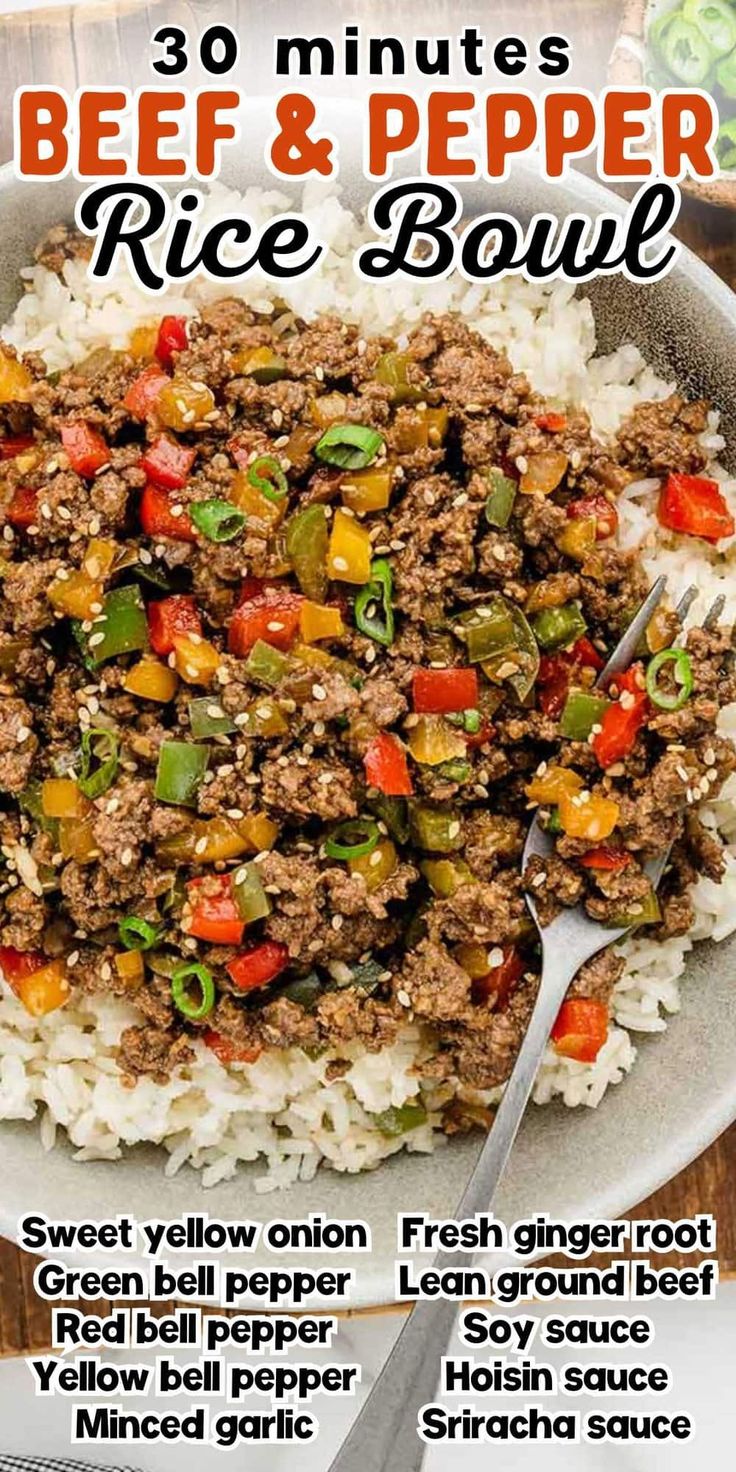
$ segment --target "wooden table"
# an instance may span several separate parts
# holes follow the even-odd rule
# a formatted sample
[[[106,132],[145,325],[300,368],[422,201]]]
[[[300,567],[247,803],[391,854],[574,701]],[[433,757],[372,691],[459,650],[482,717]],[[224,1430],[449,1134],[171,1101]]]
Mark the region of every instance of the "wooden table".
[[[80,7],[74,25],[73,46],[65,11],[48,11],[44,17],[21,15],[3,19],[5,84],[47,80],[73,86],[79,77],[100,83],[126,80],[131,62],[158,22],[192,12],[191,33],[206,15],[239,26],[241,35],[253,34],[256,11],[264,22],[263,7],[246,6],[245,0],[199,0],[186,6],[179,0],[109,0],[105,7]],[[632,1212],[634,1216],[677,1219],[704,1211],[715,1213],[719,1229],[719,1256],[722,1274],[736,1276],[736,1202],[732,1185],[736,1175],[736,1123],[687,1169]],[[32,1293],[33,1258],[0,1239],[0,1356],[27,1353],[49,1345],[50,1309]],[[603,85],[606,63],[616,34],[619,9],[607,0],[567,0],[564,31],[574,39],[576,66],[572,79],[593,88]],[[736,290],[736,232],[733,214],[686,197],[677,234]],[[457,12],[450,0],[432,0],[422,8],[424,32],[448,33],[458,28]],[[555,0],[533,0],[523,32],[530,37],[555,28]],[[517,29],[526,0],[508,0],[494,8],[494,35]],[[299,7],[299,26],[304,34],[324,33],[325,0],[308,0]],[[260,33],[293,29],[295,22],[292,0],[275,0]],[[371,28],[377,34],[397,12],[382,0],[370,6]],[[271,66],[262,40],[248,61],[248,73],[264,78]],[[368,9],[343,0],[329,6],[336,25]],[[90,72],[93,54],[100,63],[91,38],[104,13],[104,67]],[[0,159],[10,155],[9,108],[0,117]],[[472,2],[463,14],[464,22],[476,19]],[[155,1313],[169,1312],[171,1305],[158,1304]],[[105,1305],[89,1305],[89,1311],[106,1312]],[[660,1262],[685,1263],[675,1255]]]

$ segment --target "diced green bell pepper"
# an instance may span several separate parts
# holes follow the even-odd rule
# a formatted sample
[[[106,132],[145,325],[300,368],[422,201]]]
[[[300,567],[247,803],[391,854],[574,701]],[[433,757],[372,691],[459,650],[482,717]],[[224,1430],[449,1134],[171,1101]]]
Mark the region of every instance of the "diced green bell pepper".
[[[166,741],[161,744],[154,791],[155,798],[160,801],[177,805],[190,806],[194,804],[197,791],[206,771],[209,758],[209,749],[205,746],[176,741]]]
[[[583,690],[574,690],[569,693],[560,718],[560,734],[566,739],[577,741],[587,741],[593,726],[600,723],[611,702],[604,697]]]
[[[147,649],[149,642],[145,607],[140,589],[136,584],[113,589],[105,598],[102,612],[86,630],[80,620],[74,620],[72,626],[86,663],[92,669],[125,653]]]

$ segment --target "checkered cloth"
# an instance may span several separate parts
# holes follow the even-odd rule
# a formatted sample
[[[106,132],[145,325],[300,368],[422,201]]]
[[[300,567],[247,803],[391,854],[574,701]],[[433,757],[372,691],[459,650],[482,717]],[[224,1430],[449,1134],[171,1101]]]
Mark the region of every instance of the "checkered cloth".
[[[104,1468],[98,1464],[84,1463],[75,1460],[65,1459],[6,1455],[0,1452],[0,1472],[110,1472],[110,1467]],[[135,1468],[125,1467],[115,1468],[115,1472],[136,1472]]]

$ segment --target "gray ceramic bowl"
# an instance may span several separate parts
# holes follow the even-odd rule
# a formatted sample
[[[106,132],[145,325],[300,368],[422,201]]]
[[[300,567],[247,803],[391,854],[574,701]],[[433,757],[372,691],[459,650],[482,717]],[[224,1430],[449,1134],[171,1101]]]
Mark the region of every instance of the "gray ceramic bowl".
[[[682,1011],[663,1036],[641,1042],[638,1063],[629,1079],[611,1089],[599,1109],[569,1111],[560,1105],[529,1109],[497,1202],[498,1215],[508,1221],[542,1210],[561,1217],[617,1216],[650,1193],[700,1153],[736,1116],[736,1008],[733,1003],[736,939],[727,944],[699,947],[689,961]],[[170,1180],[162,1174],[163,1157],[154,1150],[136,1149],[119,1162],[76,1164],[64,1146],[46,1156],[33,1125],[0,1126],[0,1232],[13,1237],[19,1215],[36,1209],[58,1218],[100,1217],[130,1210],[140,1218],[172,1217],[197,1208],[218,1217],[263,1220],[280,1213],[294,1217],[314,1211],[368,1220],[373,1230],[374,1253],[359,1264],[356,1304],[371,1305],[392,1302],[396,1212],[419,1208],[441,1217],[452,1213],[478,1150],[477,1139],[452,1144],[432,1157],[400,1155],[372,1174],[352,1177],[326,1171],[282,1197],[256,1196],[247,1171],[205,1193],[195,1173],[186,1169]],[[596,282],[591,290],[602,350],[633,339],[658,370],[711,397],[723,410],[726,435],[736,444],[736,318],[733,295],[694,257],[684,250],[679,265],[664,283],[641,288],[617,277]],[[76,185],[19,185],[7,169],[0,172],[0,321],[5,319],[19,294],[18,273],[43,229],[70,213]],[[468,213],[500,206],[525,218],[540,210],[622,210],[617,198],[581,177],[559,190],[521,173],[511,185],[467,189]],[[347,199],[359,206],[368,190],[359,176],[342,173]],[[242,187],[258,179],[244,167],[226,180]],[[90,1267],[89,1253],[79,1260]]]

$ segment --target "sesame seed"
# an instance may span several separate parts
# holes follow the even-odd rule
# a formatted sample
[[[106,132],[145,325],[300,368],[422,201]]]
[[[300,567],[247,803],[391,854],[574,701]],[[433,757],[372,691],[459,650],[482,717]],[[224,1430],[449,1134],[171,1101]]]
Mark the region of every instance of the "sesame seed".
[[[332,558],[332,566],[335,571],[344,572],[348,570],[349,565],[347,560],[339,555]]]
[[[320,785],[327,786],[331,784],[334,781],[335,773],[327,771],[319,774],[318,781]]]
[[[51,508],[46,502],[42,502],[39,507],[42,517],[46,520],[52,520],[52,513]]]
[[[499,947],[495,947],[489,951],[487,958],[489,969],[495,969],[499,967],[503,964],[504,956],[503,950]]]
[[[126,868],[132,863],[133,857],[133,850],[129,847],[125,847],[121,854],[121,862]]]
[[[100,974],[102,980],[107,980],[111,979],[112,973],[111,967],[108,962],[104,962],[101,967]]]
[[[99,646],[104,640],[105,636],[103,632],[98,632],[90,636],[88,642],[90,649]]]
[[[72,966],[76,965],[81,955],[78,949],[71,952],[67,957],[67,965]]]
[[[206,836],[202,836],[195,842],[194,852],[198,855],[204,852],[207,846],[207,840]]]
[[[454,508],[460,508],[468,502],[468,496],[466,492],[460,492],[453,500],[452,504]]]
[[[332,917],[331,924],[333,930],[338,931],[343,927],[344,921],[344,916],[337,914]]]
[[[455,838],[459,835],[461,826],[459,821],[455,820],[448,825],[448,836],[451,840]]]
[[[319,720],[314,723],[312,728],[314,736],[318,738],[324,736],[326,729],[324,722]]]
[[[315,701],[321,702],[325,700],[328,695],[324,686],[318,684],[312,685],[312,695]]]
[[[110,815],[117,811],[120,806],[120,799],[117,797],[113,797],[108,802],[105,809],[106,813]]]
[[[279,632],[283,630],[285,626],[284,626],[283,622],[276,620],[272,620],[267,625],[267,630],[271,632]]]
[[[22,744],[28,739],[31,734],[30,728],[24,725],[20,725],[17,729],[16,734],[16,741],[18,744]]]
[[[531,887],[538,889],[545,885],[547,875],[542,872],[534,876],[531,882]]]
[[[703,759],[707,767],[709,767],[713,765],[715,761],[715,753],[712,747],[708,747],[703,754]]]
[[[409,994],[403,989],[397,990],[397,999],[402,1007],[409,1008],[411,1005],[411,1000]]]
[[[146,565],[150,565],[153,560],[151,553],[145,548],[139,548],[138,555],[142,564]]]
[[[243,819],[244,815],[243,810],[237,807],[226,810],[226,816],[236,821]]]
[[[528,461],[522,454],[516,458],[515,463],[516,467],[522,475],[526,474],[529,468]]]
[[[14,532],[12,528],[7,524],[3,529],[3,536],[4,540],[8,543],[12,543],[14,540]]]
[[[635,697],[631,691],[624,690],[619,697],[619,703],[623,710],[629,710],[633,708],[635,703]]]

